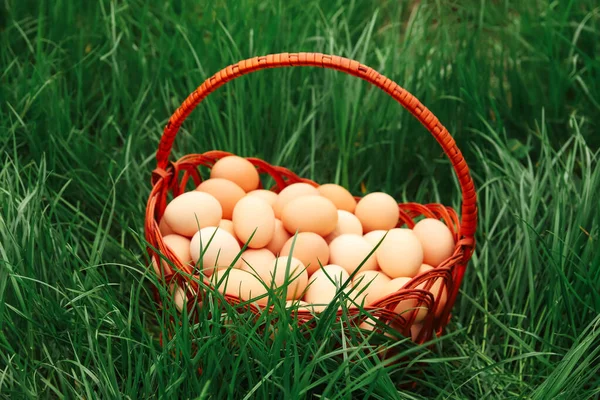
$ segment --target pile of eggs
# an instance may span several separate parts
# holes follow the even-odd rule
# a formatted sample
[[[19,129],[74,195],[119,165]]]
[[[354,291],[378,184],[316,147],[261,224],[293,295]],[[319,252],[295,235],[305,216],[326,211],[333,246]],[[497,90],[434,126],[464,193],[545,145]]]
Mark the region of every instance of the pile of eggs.
[[[445,224],[435,219],[422,219],[412,229],[398,228],[399,212],[397,203],[390,195],[380,192],[370,193],[357,202],[347,189],[335,184],[327,184],[316,187],[306,183],[291,184],[277,193],[259,188],[260,182],[256,168],[243,157],[229,156],[216,161],[208,178],[193,191],[181,194],[168,204],[159,225],[164,243],[183,264],[189,264],[197,274],[203,273],[223,293],[264,305],[268,303],[267,287],[277,290],[290,304],[315,311],[323,310],[335,297],[339,288],[359,269],[343,290],[348,294],[349,306],[359,304],[367,306],[401,289],[417,275],[433,269],[453,254],[455,245],[452,233]],[[430,289],[440,303],[438,310],[442,311],[447,295],[437,280]],[[395,311],[401,313],[414,308],[415,300],[400,302]],[[427,313],[418,311],[416,322],[422,320]],[[153,263],[157,274],[161,273],[158,264]],[[168,269],[167,263],[163,262],[163,268]]]

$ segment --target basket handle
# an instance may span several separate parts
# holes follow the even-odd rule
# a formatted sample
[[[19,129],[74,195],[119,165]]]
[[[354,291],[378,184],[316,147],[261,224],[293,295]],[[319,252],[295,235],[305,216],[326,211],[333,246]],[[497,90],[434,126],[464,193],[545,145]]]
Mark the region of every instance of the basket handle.
[[[394,82],[373,69],[353,60],[339,56],[316,53],[283,53],[250,58],[224,68],[208,79],[192,93],[188,97],[170,118],[164,130],[156,156],[157,160],[157,168],[153,174],[157,176],[165,176],[169,157],[174,140],[181,125],[195,107],[211,93],[224,84],[238,77],[261,69],[298,66],[312,66],[338,70],[360,78],[380,88],[392,97],[420,121],[436,139],[450,160],[459,180],[462,193],[462,205],[460,235],[463,245],[472,249],[477,222],[476,192],[472,178],[465,160],[451,135],[435,116],[414,96]]]

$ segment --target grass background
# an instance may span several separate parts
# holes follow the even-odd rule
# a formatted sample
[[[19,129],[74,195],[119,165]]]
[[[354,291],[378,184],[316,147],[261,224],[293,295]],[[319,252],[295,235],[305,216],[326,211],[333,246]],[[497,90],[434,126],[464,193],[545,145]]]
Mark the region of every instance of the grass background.
[[[596,0],[524,1],[246,1],[132,1],[4,0],[0,5],[0,392],[2,398],[411,398],[484,398],[583,399],[600,397],[600,169],[598,165],[600,98],[600,6]],[[326,314],[309,334],[286,328],[290,317],[283,316],[273,323],[280,333],[272,339],[257,328],[273,315],[258,321],[213,303],[204,309],[200,325],[178,315],[164,290],[165,311],[156,309],[150,289],[157,279],[146,268],[142,223],[156,147],[167,119],[184,98],[208,76],[227,65],[248,57],[286,51],[315,51],[352,57],[377,69],[416,95],[452,131],[474,174],[480,202],[479,246],[469,266],[447,335],[428,349],[342,329]],[[175,155],[218,149],[260,157],[318,181],[337,181],[358,194],[362,182],[368,191],[384,190],[404,201],[439,202],[459,207],[461,197],[447,161],[431,136],[389,97],[355,78],[328,71],[300,68],[264,71],[232,82],[212,95],[186,121],[176,142]],[[380,343],[397,347],[399,364],[380,363],[372,350]],[[169,315],[182,323],[173,339],[161,348],[156,337],[167,329]],[[226,319],[210,317],[224,312]]]

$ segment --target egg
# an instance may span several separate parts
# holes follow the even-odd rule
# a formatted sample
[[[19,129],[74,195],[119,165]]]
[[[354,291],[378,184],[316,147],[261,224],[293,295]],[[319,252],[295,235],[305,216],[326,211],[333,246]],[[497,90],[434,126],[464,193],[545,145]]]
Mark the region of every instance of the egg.
[[[424,325],[420,323],[413,323],[410,329],[411,337],[412,340],[415,341],[417,340],[423,329]]]
[[[299,300],[293,299],[295,300],[287,300],[285,303],[285,307],[288,308],[296,308],[309,305],[305,301]]]
[[[158,227],[159,225],[159,230],[162,236],[164,236],[175,233],[168,225],[166,222],[165,218],[163,216],[160,221]]]
[[[221,178],[211,178],[201,183],[196,189],[198,191],[210,194],[218,200],[222,208],[223,213],[222,218],[231,219],[232,217],[233,210],[238,201],[246,195],[243,189],[235,183],[229,180]]]
[[[313,186],[309,184],[305,183],[296,183],[288,186],[282,189],[278,195],[277,199],[273,207],[273,209],[277,218],[281,219],[281,215],[285,206],[291,201],[303,196],[307,196],[310,195],[314,196],[318,196],[319,194],[318,190]]]
[[[375,230],[389,230],[394,228],[398,224],[399,218],[399,209],[396,200],[388,194],[381,192],[375,192],[367,195],[360,200],[356,206],[355,213],[362,225],[365,233]]]
[[[263,189],[259,189],[248,192],[246,195],[249,196],[256,196],[263,199],[264,200],[272,207],[274,207],[275,202],[277,201],[278,195],[278,194],[272,191]]]
[[[258,197],[254,196],[249,196],[240,200],[235,207],[233,213],[233,224],[236,236],[244,243],[248,243],[248,247],[253,248],[260,248],[264,247],[272,240],[275,228],[275,218],[273,210],[265,201]]]
[[[196,191],[181,194],[172,200],[166,207],[163,218],[173,231],[178,234],[189,237],[193,236],[198,230],[207,227],[214,227],[218,225],[222,217],[222,208],[218,200],[210,194]]]
[[[445,285],[443,285],[444,281],[440,278],[437,278],[429,290],[437,301],[438,297],[440,299],[436,309],[435,310],[435,314],[438,318],[441,315],[447,303],[447,289]],[[422,264],[418,272],[419,275],[426,272],[435,269],[431,266],[426,264]],[[416,288],[425,290],[426,282],[416,286]]]
[[[341,266],[350,274],[360,266],[361,271],[372,270],[377,270],[377,261],[375,254],[369,255],[373,250],[373,247],[361,236],[350,234],[343,234],[332,241],[329,246],[330,252],[330,262]]]
[[[242,253],[241,258],[242,262],[241,269],[251,272],[255,269],[262,265],[270,265],[276,257],[272,252],[267,249],[263,248],[264,249],[247,249]]]
[[[190,254],[190,241],[188,238],[175,234],[171,234],[163,237],[163,241],[168,248],[175,254],[182,264],[186,264],[193,260]],[[163,261],[166,271],[166,263],[167,262]]]
[[[269,267],[258,272],[259,277],[270,287],[278,288],[283,286],[287,282],[288,285],[286,289],[285,296],[286,300],[297,299],[301,297],[308,283],[308,274],[304,265],[296,258],[283,256],[277,258],[270,263]]]
[[[233,222],[230,220],[226,219],[222,219],[219,223],[218,227],[226,231],[235,237],[235,232],[233,226]]]
[[[280,253],[283,247],[288,240],[292,236],[285,229],[281,220],[275,218],[275,227],[272,239],[267,245],[266,248],[276,255]]]
[[[354,212],[357,204],[356,200],[348,190],[341,186],[336,184],[324,184],[317,188],[321,196],[331,200],[338,210],[343,210],[352,213]]]
[[[417,273],[423,261],[423,250],[420,242],[411,229],[397,228],[389,231],[384,241],[376,251],[377,262],[382,271],[391,278],[403,277],[414,277]]]
[[[254,190],[258,188],[260,184],[259,174],[254,165],[244,158],[237,156],[227,156],[217,161],[213,166],[210,173],[210,178],[222,178],[234,182],[246,192]]]
[[[358,328],[363,329],[369,331],[373,331],[377,329],[380,333],[382,333],[387,337],[395,339],[396,337],[397,336],[390,332],[389,328],[387,331],[383,326],[378,326],[376,322],[372,319],[368,318],[358,326],[360,327]]]
[[[162,278],[163,274],[163,273],[159,267],[156,257],[152,257],[152,261],[151,262],[154,270],[156,274],[159,278]],[[166,262],[162,262],[161,264],[162,264],[164,271],[165,276],[171,275],[172,271],[170,267]]]
[[[324,239],[329,243],[334,239],[339,236],[343,234],[353,234],[362,236],[363,232],[361,223],[355,215],[347,211],[342,210],[338,210],[338,221],[334,230]]]
[[[306,267],[309,275],[313,274],[316,271],[323,265],[327,265],[330,258],[330,250],[325,240],[320,236],[312,232],[305,232],[297,234],[295,237],[290,237],[281,250],[281,256],[287,256],[291,255],[301,261]],[[292,244],[293,246],[293,254],[292,251]]]
[[[376,230],[368,233],[363,236],[363,238],[373,246],[379,248],[380,244],[380,243],[384,238],[387,233],[387,231],[383,230]]]
[[[349,279],[349,274],[345,269],[338,265],[327,265],[313,273],[309,280],[309,282],[304,299],[307,302],[312,306],[315,311],[323,311],[327,306],[335,297],[338,289]],[[351,285],[344,287],[344,292],[348,293],[352,290]]]
[[[263,296],[269,292],[264,284],[254,275],[246,271],[239,269],[223,269],[215,272],[211,278],[211,283],[217,290],[223,294],[237,297],[244,301],[254,300],[258,305],[266,305],[268,301],[268,296]],[[255,298],[262,296],[259,300]]]
[[[281,220],[286,230],[293,234],[297,232],[314,232],[321,236],[327,236],[335,229],[338,221],[338,214],[334,204],[329,200],[320,196],[303,196],[289,202],[283,209],[281,216]]]
[[[179,312],[182,312],[187,302],[187,296],[183,288],[174,282],[169,285],[170,291],[172,296],[176,307]]]
[[[413,279],[409,277],[399,277],[394,279],[393,279],[384,286],[382,290],[382,298],[388,295],[396,292],[404,288],[406,284]],[[400,301],[394,310],[394,312],[402,316],[406,319],[410,318],[413,311],[416,310],[418,302],[416,299],[406,299]],[[421,303],[414,322],[421,322],[427,314],[427,310],[425,304]]]
[[[377,271],[364,271],[355,275],[353,282],[353,289],[356,293],[360,293],[360,295],[365,301],[365,305],[373,304],[377,300],[382,298],[383,289],[391,280],[390,278],[381,272]]]
[[[238,269],[241,265],[241,261],[239,258],[235,261],[241,250],[239,243],[231,234],[224,230],[216,227],[209,227],[202,229],[194,235],[191,241],[190,248],[190,252],[192,259],[203,271],[205,275],[211,275],[214,271],[216,267],[226,267],[231,265],[235,262],[234,267]]]
[[[442,222],[436,219],[427,218],[420,221],[414,226],[413,231],[421,243],[423,248],[424,262],[433,266],[438,266],[445,260],[451,257],[455,249],[455,244],[452,233],[448,227]]]

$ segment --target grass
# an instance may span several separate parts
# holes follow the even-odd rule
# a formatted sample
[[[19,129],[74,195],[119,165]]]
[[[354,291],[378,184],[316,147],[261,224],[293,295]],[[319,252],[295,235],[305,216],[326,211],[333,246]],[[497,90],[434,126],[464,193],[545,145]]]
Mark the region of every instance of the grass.
[[[598,119],[600,112],[600,9],[594,0],[539,1],[277,1],[211,2],[4,0],[0,6],[0,302],[0,396],[4,398],[395,398],[488,398],[577,399],[600,398],[600,183]],[[209,300],[197,325],[178,315],[166,290],[160,290],[166,310],[158,310],[151,291],[156,281],[144,252],[143,217],[156,148],[166,120],[183,99],[210,74],[242,58],[283,51],[315,51],[350,56],[382,72],[419,97],[453,133],[473,172],[481,202],[477,250],[468,268],[447,334],[428,348],[342,329],[327,312],[309,333],[287,327],[294,322],[284,313],[262,316],[259,321]],[[458,207],[461,199],[448,162],[431,136],[390,98],[354,78],[330,71],[300,68],[264,71],[232,82],[212,95],[186,121],[176,142],[175,155],[219,149],[260,157],[318,181],[339,181],[355,192],[384,190],[404,201],[439,202]],[[382,363],[376,355],[380,345],[395,349],[398,364]],[[182,323],[163,347],[156,338],[170,326],[170,317]],[[257,327],[270,320],[278,333],[273,339]],[[211,318],[221,310],[228,318]]]

